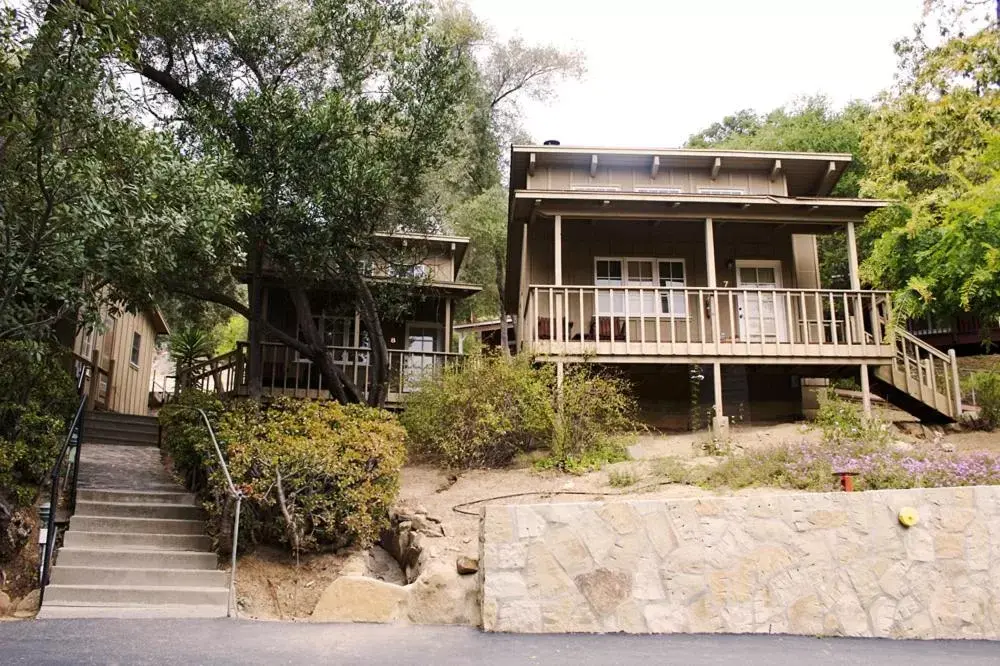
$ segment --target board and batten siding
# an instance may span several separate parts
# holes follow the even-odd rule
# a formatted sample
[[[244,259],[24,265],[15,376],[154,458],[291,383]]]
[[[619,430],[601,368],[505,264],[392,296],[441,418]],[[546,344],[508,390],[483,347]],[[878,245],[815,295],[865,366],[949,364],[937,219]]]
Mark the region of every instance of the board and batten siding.
[[[136,314],[124,312],[115,318],[106,318],[107,330],[102,333],[95,332],[89,337],[83,331],[77,335],[74,352],[93,361],[95,349],[99,367],[110,374],[104,408],[113,412],[136,415],[147,415],[156,337],[157,333],[151,315],[144,312]],[[130,363],[134,333],[140,334],[139,362],[137,366]]]
[[[533,176],[528,176],[526,190],[544,190],[569,191],[575,188],[604,187],[619,187],[622,192],[636,191],[636,188],[679,188],[683,194],[697,194],[699,188],[729,188],[743,190],[745,194],[787,196],[787,184],[783,172],[772,180],[768,172],[722,169],[714,180],[708,170],[696,169],[665,168],[658,171],[656,178],[652,178],[650,168],[611,167],[599,165],[593,177],[588,168],[557,166],[540,167]]]

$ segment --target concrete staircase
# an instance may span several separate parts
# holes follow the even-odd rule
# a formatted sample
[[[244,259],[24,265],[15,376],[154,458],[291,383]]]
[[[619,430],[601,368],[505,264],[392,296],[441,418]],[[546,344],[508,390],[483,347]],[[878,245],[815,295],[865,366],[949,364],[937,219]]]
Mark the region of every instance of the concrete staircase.
[[[86,413],[84,428],[84,441],[93,444],[102,444],[132,446],[158,446],[158,420],[154,417],[118,414],[111,412],[95,412]]]
[[[96,617],[225,617],[228,597],[228,573],[217,570],[217,556],[211,549],[211,540],[204,535],[205,515],[192,496],[170,478],[161,466],[158,448],[128,440],[123,435],[114,443],[96,444],[86,440],[83,446],[76,509],[55,560],[39,618]]]

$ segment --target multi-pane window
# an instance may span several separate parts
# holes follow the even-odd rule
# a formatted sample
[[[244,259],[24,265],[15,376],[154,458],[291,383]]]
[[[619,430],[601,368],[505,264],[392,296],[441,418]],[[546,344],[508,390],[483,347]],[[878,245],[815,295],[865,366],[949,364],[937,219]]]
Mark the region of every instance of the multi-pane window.
[[[680,292],[673,292],[661,293],[661,313],[682,316],[687,316],[687,300],[683,289],[685,285],[685,273],[683,260],[660,260],[658,266],[659,286],[663,289],[678,289]]]
[[[685,283],[684,260],[665,260],[623,257],[597,259],[595,263],[595,287],[629,287],[627,314],[632,315],[666,314],[684,317],[687,313],[685,296],[683,290]],[[598,314],[626,315],[625,292],[598,292]],[[678,293],[664,293],[663,289],[678,288]],[[659,303],[657,299],[657,288],[659,288]]]

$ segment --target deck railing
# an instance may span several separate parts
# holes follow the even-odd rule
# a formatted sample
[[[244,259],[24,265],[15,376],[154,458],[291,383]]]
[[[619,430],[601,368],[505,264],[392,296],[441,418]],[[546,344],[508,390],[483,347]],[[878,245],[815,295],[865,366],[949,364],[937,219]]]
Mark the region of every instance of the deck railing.
[[[845,290],[797,289],[609,287],[534,285],[529,288],[524,310],[525,340],[533,352],[544,355],[721,356],[866,356],[887,357],[892,355],[891,345],[884,341],[890,304],[889,292]]]
[[[261,387],[264,394],[293,396],[311,398],[324,398],[329,396],[328,386],[319,370],[312,361],[286,345],[276,342],[266,342],[261,345]],[[178,379],[178,385],[189,386],[222,394],[248,391],[248,343],[240,343],[233,352],[189,368]],[[389,402],[399,402],[406,393],[416,390],[421,381],[461,358],[460,354],[432,351],[390,350],[389,355]],[[367,398],[374,379],[371,348],[329,346],[334,362]]]

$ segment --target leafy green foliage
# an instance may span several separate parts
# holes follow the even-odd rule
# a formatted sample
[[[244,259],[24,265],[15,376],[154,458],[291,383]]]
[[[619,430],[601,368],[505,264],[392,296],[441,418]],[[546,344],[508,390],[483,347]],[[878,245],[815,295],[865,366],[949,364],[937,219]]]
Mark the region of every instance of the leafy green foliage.
[[[527,357],[519,356],[509,359],[493,356],[469,357],[463,365],[446,369],[440,376],[428,380],[408,396],[406,409],[401,416],[401,422],[407,431],[409,446],[414,453],[453,467],[499,467],[508,464],[517,454],[548,446],[551,442],[555,411],[552,395],[554,376],[549,368],[536,369]]]
[[[604,463],[625,459],[625,453],[619,435],[635,427],[631,417],[634,406],[625,381],[601,375],[582,365],[566,371],[560,403],[554,370],[550,365],[536,366],[524,355],[511,358],[494,356],[472,357],[462,366],[448,369],[438,377],[430,379],[409,396],[401,421],[408,433],[411,450],[416,454],[452,467],[497,467],[507,465],[519,454],[541,449],[548,450],[548,456],[537,464],[542,468],[556,468],[573,472],[599,467]]]
[[[171,359],[177,364],[178,368],[185,368],[209,357],[215,352],[217,341],[211,333],[200,329],[189,327],[184,327],[171,332],[167,343]]]
[[[993,430],[1000,427],[1000,373],[986,371],[975,373],[966,379],[964,388],[974,390],[976,394],[976,402],[981,409],[977,420],[985,429]]]
[[[225,481],[200,415],[186,407],[199,405],[212,412],[233,481],[245,493],[241,548],[260,542],[285,544],[293,550],[336,548],[355,543],[366,546],[377,538],[388,519],[388,512],[398,491],[398,476],[405,458],[404,431],[388,412],[356,405],[344,406],[334,402],[280,399],[265,405],[250,401],[239,401],[223,407],[213,397],[191,391],[161,413],[164,445],[178,469],[206,502],[220,547],[225,550],[232,508],[225,491]]]
[[[860,147],[863,128],[872,108],[863,102],[853,102],[841,110],[834,109],[826,97],[817,96],[804,98],[791,105],[780,107],[766,114],[759,114],[751,110],[743,110],[690,137],[687,144],[691,147],[813,152],[839,152],[853,154],[854,160],[832,192],[833,196],[856,197],[859,192],[859,184],[867,169]],[[818,243],[822,286],[832,288],[849,288],[849,273],[845,233],[838,233],[818,236]],[[875,234],[862,225],[858,234],[859,255],[864,259],[869,253]]]
[[[473,315],[480,319],[503,319],[506,315],[503,298],[505,284],[507,241],[507,196],[505,191],[498,185],[466,201],[453,210],[450,217],[455,232],[470,237],[471,243],[463,268],[462,280],[483,285],[483,291],[459,304],[458,318],[468,319]]]
[[[60,364],[64,356],[43,343],[0,341],[0,505],[7,504],[17,507],[30,506],[51,468],[66,436],[66,429],[78,403],[73,379]]]
[[[219,179],[216,161],[183,157],[168,137],[152,132],[129,117],[124,95],[118,89],[107,65],[122,54],[134,24],[131,2],[113,0],[99,3],[26,3],[0,10],[0,243],[5,249],[0,256],[0,338],[46,338],[62,319],[96,326],[105,303],[125,303],[134,308],[146,307],[157,288],[150,278],[156,267],[164,267],[179,247],[199,246],[209,229],[224,223],[241,198],[238,191]],[[205,259],[204,253],[189,258]]]
[[[925,48],[910,42],[899,47],[904,73],[898,89],[886,98],[866,127],[863,150],[870,169],[863,183],[863,193],[900,200],[900,204],[869,217],[880,236],[863,270],[876,286],[898,290],[897,309],[906,316],[971,312],[984,322],[1000,317],[1000,209],[1000,87],[1000,33],[995,25],[974,34],[950,38],[937,48]]]
[[[886,446],[891,439],[887,423],[876,415],[867,416],[859,405],[840,398],[830,390],[820,396],[820,406],[814,421],[823,434],[823,441],[832,446],[838,446],[858,443],[879,448]]]

